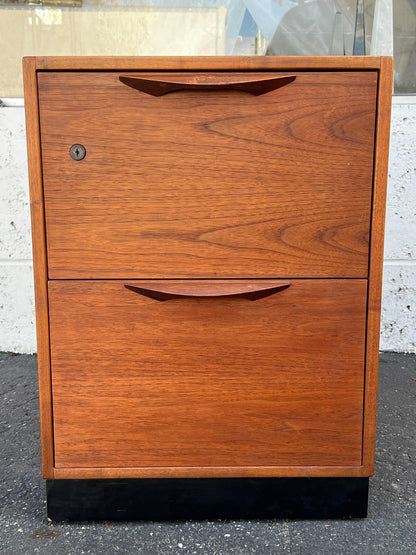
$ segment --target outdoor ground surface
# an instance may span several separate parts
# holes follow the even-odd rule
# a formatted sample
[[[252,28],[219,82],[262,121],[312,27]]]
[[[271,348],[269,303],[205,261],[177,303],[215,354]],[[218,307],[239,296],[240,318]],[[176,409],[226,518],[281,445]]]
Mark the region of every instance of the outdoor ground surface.
[[[40,462],[36,362],[36,356],[0,353],[0,555],[28,555],[35,553],[56,555],[117,554],[171,555],[175,554],[232,555],[258,554],[263,555],[286,554],[301,555],[412,555],[416,554],[416,444],[415,421],[416,393],[416,356],[385,352],[380,355],[379,405],[375,476],[370,481],[369,512],[367,519],[357,520],[297,521],[272,520],[216,521],[190,521],[174,523],[142,522],[111,522],[58,524],[47,521],[44,483],[40,474]]]

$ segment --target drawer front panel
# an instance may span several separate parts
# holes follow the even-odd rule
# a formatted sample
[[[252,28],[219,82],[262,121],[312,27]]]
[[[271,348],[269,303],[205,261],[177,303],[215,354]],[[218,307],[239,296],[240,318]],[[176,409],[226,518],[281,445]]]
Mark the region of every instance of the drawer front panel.
[[[310,72],[283,73],[297,78],[275,90],[259,95],[244,90],[206,89],[179,90],[157,97],[120,82],[122,76],[148,77],[156,74],[101,72],[39,72],[38,77],[49,278],[192,278],[297,277],[367,277],[377,72]],[[226,74],[164,74],[166,79],[193,82],[226,79]],[[83,160],[73,160],[68,152],[72,144],[84,144],[87,153]],[[258,80],[282,75],[261,73]],[[236,73],[227,78],[237,80]]]
[[[55,462],[56,468],[188,466],[361,465],[365,330],[366,280],[330,280],[291,280],[290,285],[284,282],[219,280],[215,281],[53,281],[49,283]],[[258,289],[269,290],[256,300],[247,295]],[[150,298],[152,294],[164,292],[165,298]]]

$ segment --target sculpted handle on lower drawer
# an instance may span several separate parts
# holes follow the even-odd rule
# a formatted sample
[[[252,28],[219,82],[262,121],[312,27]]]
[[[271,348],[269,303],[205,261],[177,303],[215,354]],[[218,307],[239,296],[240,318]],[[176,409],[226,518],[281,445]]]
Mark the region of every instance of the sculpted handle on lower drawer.
[[[253,301],[264,298],[279,292],[289,287],[291,282],[283,281],[248,281],[244,282],[240,281],[223,281],[219,282],[211,281],[194,281],[180,280],[182,281],[157,282],[144,282],[139,285],[124,284],[124,287],[143,296],[159,301],[165,301],[177,298],[211,298],[234,297],[247,299]]]
[[[257,96],[270,92],[288,84],[296,79],[296,75],[287,75],[271,77],[258,77],[252,78],[246,75],[242,76],[224,75],[220,76],[216,75],[202,74],[202,75],[165,77],[157,76],[148,77],[129,75],[119,77],[120,81],[128,86],[152,96],[161,96],[175,91],[186,90],[204,91],[225,90],[235,90],[248,93]]]

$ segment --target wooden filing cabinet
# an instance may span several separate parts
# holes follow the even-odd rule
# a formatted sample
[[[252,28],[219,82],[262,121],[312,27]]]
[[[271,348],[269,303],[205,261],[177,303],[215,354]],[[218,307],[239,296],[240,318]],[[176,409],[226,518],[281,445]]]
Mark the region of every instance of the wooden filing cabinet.
[[[49,480],[168,478],[365,478],[373,473],[382,256],[392,75],[392,59],[383,57],[67,58],[24,58],[24,69],[37,317],[43,474]]]

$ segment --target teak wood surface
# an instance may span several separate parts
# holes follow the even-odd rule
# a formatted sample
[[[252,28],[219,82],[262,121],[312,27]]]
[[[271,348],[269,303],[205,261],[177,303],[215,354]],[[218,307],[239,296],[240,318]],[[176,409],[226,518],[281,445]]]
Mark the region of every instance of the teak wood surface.
[[[63,72],[42,72],[38,75],[49,277],[53,279],[146,277],[150,278],[281,277],[367,277],[372,185],[377,72],[297,72],[295,81],[259,97],[239,91],[177,91],[158,98],[134,89],[119,81],[119,73]],[[88,152],[82,161],[72,160],[68,152],[73,143],[83,144]],[[187,74],[188,81],[195,81],[195,74]],[[259,74],[277,77],[278,73]]]
[[[393,59],[386,57],[381,59],[381,66],[377,110],[378,114],[376,132],[373,201],[371,229],[371,244],[369,266],[367,333],[366,378],[364,413],[363,446],[364,452],[363,463],[368,475],[372,475],[374,471],[374,461],[376,426],[377,396],[379,354],[380,320],[382,293],[383,254],[386,201],[387,189],[391,102],[393,86]]]
[[[363,70],[372,69],[379,70],[385,57],[369,56],[241,56],[142,56],[138,57],[108,56],[70,56],[50,56],[44,57],[31,57],[37,70],[84,71],[133,71],[137,70],[162,71],[256,71],[307,70],[320,70],[324,71],[345,70]]]
[[[292,280],[290,286],[256,302],[243,298],[176,298],[163,302],[145,297],[125,288],[123,281],[59,280],[49,282],[52,377],[54,409],[55,467],[190,466],[360,465],[362,458],[362,410],[364,373],[366,305],[367,280]],[[201,283],[188,280],[170,285],[200,291]],[[131,281],[138,288],[163,286],[163,282]],[[222,294],[224,284],[220,282],[217,287]]]
[[[41,157],[41,152],[37,90],[36,64],[34,58],[25,58],[23,66],[23,71],[25,102],[25,111],[27,134],[27,145],[29,180],[31,208],[32,242],[35,294],[37,343],[37,356],[38,362],[40,415],[42,459],[42,470],[44,478],[52,478],[54,461],[50,364],[49,324],[47,283],[48,275],[46,245]]]
[[[39,383],[40,384],[41,439],[42,439],[42,468],[44,478],[56,478],[200,477],[218,476],[371,476],[374,468],[374,441],[375,441],[376,398],[377,398],[378,340],[379,340],[380,301],[381,302],[382,253],[383,251],[384,212],[385,211],[386,182],[387,182],[388,141],[389,142],[390,106],[392,93],[392,59],[383,57],[37,57],[24,58],[25,107],[26,106],[27,141],[28,141],[29,180],[30,180],[32,227],[33,227],[33,254],[34,254],[35,297],[36,295]],[[349,178],[347,172],[339,178],[342,181],[334,182],[332,187],[329,186],[329,181],[326,181],[328,206],[335,198],[338,198],[338,225],[345,218],[349,221],[348,226],[354,218],[359,218],[361,230],[354,235],[354,232],[348,240],[352,247],[352,270],[345,263],[347,256],[340,263],[339,252],[329,264],[332,268],[328,274],[328,263],[325,260],[320,249],[329,249],[333,253],[345,249],[345,234],[341,231],[343,236],[340,246],[339,235],[320,235],[320,242],[323,241],[318,253],[317,260],[312,257],[306,250],[315,242],[305,235],[307,248],[297,253],[299,259],[305,256],[309,262],[300,264],[306,271],[308,267],[313,269],[310,277],[368,277],[367,290],[369,292],[365,295],[364,289],[361,291],[361,305],[357,298],[357,309],[360,313],[364,305],[367,317],[366,326],[365,356],[363,357],[364,371],[358,379],[359,373],[353,359],[353,371],[347,370],[350,382],[348,382],[354,391],[353,400],[343,400],[343,405],[347,410],[349,406],[354,413],[345,431],[347,437],[347,447],[341,445],[341,453],[349,451],[349,442],[353,445],[352,454],[349,455],[350,461],[346,463],[324,463],[333,455],[333,460],[340,460],[341,456],[335,453],[332,455],[330,446],[329,451],[326,451],[323,459],[318,460],[316,464],[304,462],[296,465],[296,460],[301,460],[303,455],[294,448],[294,459],[289,460],[290,443],[286,445],[287,449],[286,454],[282,454],[287,463],[269,466],[263,461],[258,460],[258,464],[251,464],[255,458],[246,467],[238,461],[234,467],[229,460],[222,465],[203,466],[202,462],[195,466],[184,466],[181,462],[177,467],[174,464],[167,466],[165,461],[159,466],[154,462],[147,467],[141,461],[134,466],[128,466],[121,455],[117,464],[113,461],[110,466],[98,464],[91,456],[87,464],[78,465],[78,462],[69,460],[71,457],[64,447],[61,455],[58,456],[58,459],[55,460],[55,447],[65,445],[65,442],[75,431],[72,425],[66,429],[63,420],[63,412],[61,412],[60,424],[62,428],[58,427],[59,442],[56,445],[54,436],[55,430],[52,418],[51,366],[50,366],[49,307],[48,307],[48,265],[51,266],[46,247],[46,237],[49,235],[49,225],[45,222],[42,157],[44,145],[40,137],[39,110],[38,110],[38,77],[56,73],[57,76],[65,74],[69,78],[74,72],[95,72],[96,77],[115,72],[118,77],[122,73],[126,75],[139,72],[152,73],[154,75],[158,72],[165,75],[167,72],[182,72],[184,79],[190,76],[192,72],[221,72],[224,78],[228,72],[246,72],[253,77],[255,72],[282,72],[287,74],[316,72],[326,81],[326,76],[333,72],[346,73],[348,76],[354,73],[372,75],[376,78],[372,83],[367,85],[367,90],[370,91],[371,103],[368,97],[365,100],[363,95],[363,88],[358,96],[363,99],[365,107],[370,107],[373,112],[373,128],[367,122],[363,131],[366,138],[365,155],[361,162],[368,163],[370,156],[367,141],[371,132],[374,138],[374,170],[370,180],[372,182],[372,190],[369,197],[367,180],[364,188],[366,192],[359,193],[357,190],[358,197],[354,193],[352,201],[354,206],[344,212],[345,204],[348,205],[348,198],[346,193],[339,194],[335,190],[339,185],[342,190]],[[241,264],[244,267],[244,275],[247,278],[257,277],[259,281],[268,276],[283,281],[290,281],[290,287],[279,292],[276,297],[273,295],[255,303],[244,299],[232,299],[238,303],[248,303],[248,306],[259,306],[255,304],[273,301],[277,303],[278,296],[284,293],[287,294],[290,290],[293,295],[293,278],[296,277],[292,270],[296,267],[296,256],[294,256],[293,246],[289,240],[288,246],[292,251],[291,262],[295,261],[295,266],[288,264],[288,258],[285,263],[289,272],[285,273],[251,275],[251,269],[247,269],[247,265]],[[66,394],[60,385],[66,381],[59,365],[67,366],[72,355],[73,364],[69,372],[75,372],[78,367],[80,380],[85,378],[89,384],[89,396],[83,402],[100,403],[98,399],[93,400],[91,378],[87,378],[81,366],[78,366],[73,354],[68,354],[68,362],[60,360],[57,368],[58,381],[56,383],[63,400]],[[101,279],[107,276],[105,264],[103,268],[99,265],[89,275],[86,264],[78,275],[80,269],[71,263],[72,269],[69,268],[66,253],[61,260],[65,260],[65,269],[58,277],[68,277],[70,280],[80,277],[86,278],[95,276]],[[135,293],[124,288],[124,284],[132,284],[140,278],[148,278],[156,275],[151,270],[148,275],[141,272],[117,274],[117,267],[112,267],[107,275],[112,277],[116,275],[126,281],[121,282],[124,293],[131,295],[137,303],[140,298]],[[69,349],[69,343],[73,341],[76,349],[75,328],[69,334],[68,321],[65,324],[65,311],[76,311],[76,308],[66,304],[59,317],[63,318],[56,331],[52,329],[54,337],[58,337],[58,341],[54,346],[59,348],[59,333],[66,333],[65,348]],[[59,186],[61,175],[57,171],[55,175],[56,182],[51,184],[52,189],[62,201],[61,216],[66,218],[69,215],[69,228],[76,225],[75,218],[71,218],[65,203],[68,197],[70,201],[70,192]],[[52,290],[63,290],[65,298],[71,297],[82,284],[88,291],[92,284],[87,282],[55,281],[50,284]],[[311,148],[311,155],[302,159],[303,171],[305,172],[306,181],[311,180],[316,186],[318,184],[311,178],[311,163],[312,169],[316,146],[312,140],[308,143],[305,134],[300,138],[306,149]],[[88,200],[91,201],[91,207],[95,207],[94,202],[102,202],[106,209],[111,204],[103,200],[110,191],[104,187],[103,191],[96,176],[87,172],[82,177],[91,180],[96,190],[96,200],[87,194]],[[355,341],[350,341],[342,334],[338,337],[339,348],[344,349],[345,367],[348,367],[349,351],[348,346],[351,346],[354,358],[358,351]],[[253,98],[249,94],[232,92],[224,94],[224,91],[204,92],[198,94],[210,95],[211,97],[218,94],[225,96],[228,94],[236,99],[237,94],[263,103],[269,94]],[[312,126],[310,130],[322,139],[321,131],[332,121],[333,111],[320,121],[316,129]],[[87,129],[87,124],[83,122],[83,103],[85,98],[79,101],[78,110],[75,110],[73,106],[72,112],[81,128]],[[359,413],[364,417],[361,429],[362,449],[360,457],[355,433]],[[269,193],[262,180],[262,172],[265,171],[267,175],[267,162],[269,161],[264,156],[263,166],[259,166],[256,186],[260,183],[266,196]],[[98,439],[98,451],[101,450],[101,456],[108,456],[102,442],[102,438],[111,436],[111,429],[102,429],[102,436],[93,438],[93,442]],[[212,301],[218,305],[225,301],[227,306],[231,299],[194,299],[186,300],[187,303],[196,302],[205,306]],[[346,138],[352,127],[354,130],[354,115],[351,122],[346,126],[342,126],[344,146],[348,150],[349,144]],[[334,366],[326,374],[324,372],[320,379],[324,381],[326,376],[333,375],[337,381],[340,389],[342,389],[343,383]],[[156,303],[161,311],[163,306],[164,310],[172,306],[172,300],[161,303],[144,297],[141,301]],[[97,324],[97,329],[104,324],[94,317],[94,307],[91,305],[88,317],[89,321]],[[342,110],[351,111],[351,115],[355,111],[347,106],[350,101],[354,101],[355,95],[345,96],[345,105]],[[337,111],[336,101],[321,95],[321,104],[329,103],[334,106],[334,112]],[[361,402],[358,404],[357,383],[361,380],[364,389],[364,399],[361,391]],[[253,404],[261,403],[272,393],[265,391],[265,397],[257,399],[247,394]],[[97,106],[95,114],[91,104],[88,112],[95,123],[101,106]],[[322,445],[330,445],[334,436],[330,436],[325,441],[324,435],[318,436],[318,443],[322,441]],[[267,204],[261,204],[259,195],[254,194],[254,203],[258,206],[260,213]],[[288,134],[286,138],[289,142],[294,139],[299,140],[296,134],[292,137],[292,128],[290,126],[285,127]],[[191,95],[191,91],[181,91],[160,98],[166,100],[175,95]],[[303,217],[309,218],[308,211],[309,207],[306,202],[302,205],[302,201],[300,201]],[[321,216],[317,215],[320,222],[325,222],[326,226],[328,213],[322,207]],[[257,419],[254,412],[244,415],[255,422],[260,423],[261,415],[259,414]],[[90,240],[89,236],[95,232],[93,227],[89,229],[82,229],[87,232],[83,246]],[[71,89],[70,87],[64,96],[61,88],[60,97],[62,102],[68,101]],[[103,377],[97,367],[92,374],[96,376],[100,387],[103,387],[100,377]],[[268,413],[266,409],[267,432],[272,435],[273,423],[267,418]],[[263,446],[267,461],[274,457],[276,461],[276,453],[267,452],[267,448]],[[291,395],[295,395],[295,384],[283,381],[291,392]],[[283,87],[271,94],[278,95],[286,89],[287,92],[294,83]],[[269,241],[276,241],[272,233],[267,234],[267,230],[260,230],[260,234],[266,231],[265,237]],[[254,133],[251,133],[253,130],[258,131],[258,126],[252,125],[244,130],[249,131],[251,140]],[[185,273],[171,276],[174,278],[183,278],[196,277]],[[361,280],[345,280],[346,288],[348,291],[351,283],[360,283]],[[174,329],[173,341],[178,343],[180,331]],[[286,215],[291,216],[289,202],[286,207],[289,211],[282,211],[282,221]],[[338,276],[333,270],[343,265],[345,272],[343,276],[341,270]],[[73,176],[68,183],[75,186],[75,189],[80,185]],[[55,129],[58,142],[62,140],[62,133],[59,128]],[[224,275],[224,265],[214,277],[229,277]],[[125,321],[127,332],[130,338],[132,328],[134,325],[131,321],[128,327]],[[298,344],[296,357],[292,351],[293,361],[302,351],[302,346]],[[150,389],[147,389],[147,410],[150,410]],[[116,193],[110,199],[116,205],[120,198]],[[313,367],[312,374],[319,377],[319,366]],[[126,126],[128,130],[132,128],[129,122],[122,121],[122,129]],[[127,165],[127,176],[131,178],[134,171]],[[72,255],[69,257],[82,265],[82,256],[78,259]],[[350,328],[348,312],[345,315],[346,328]],[[67,457],[67,464],[63,466],[59,456]],[[130,148],[133,141],[125,141],[130,153],[134,151]],[[342,159],[337,152],[332,160],[338,162]],[[85,347],[85,353],[87,352],[84,338],[80,337],[80,345]],[[115,384],[120,384],[121,376],[114,376]],[[278,349],[271,340],[267,348]],[[296,199],[296,192],[289,188],[287,190]],[[142,94],[130,88],[130,95]],[[111,103],[108,98],[104,100],[104,108]],[[295,368],[295,372],[302,374],[302,367]],[[327,127],[327,132],[334,133],[335,128]],[[102,282],[106,287],[117,282]],[[301,411],[293,413],[294,422]],[[124,176],[118,176],[118,182],[123,183]],[[72,399],[73,411],[78,399]],[[302,428],[293,432],[302,436]],[[249,457],[248,443],[244,456]],[[324,161],[324,147],[320,145],[322,151],[322,161]],[[274,145],[271,145],[267,155],[274,150]],[[343,433],[340,424],[338,429],[339,436]],[[174,392],[174,384],[170,383],[171,393]],[[101,240],[95,237],[90,238],[92,242]],[[307,361],[309,354],[303,351],[305,359]],[[86,363],[90,364],[88,355],[85,354]],[[305,428],[303,431],[303,438],[308,436]],[[250,196],[243,192],[243,197],[246,200]],[[183,302],[184,299],[176,299],[174,303]],[[215,439],[221,444],[222,436]],[[54,210],[59,210],[58,203],[55,204]],[[255,262],[251,261],[251,268],[255,268]],[[98,310],[103,312],[105,303]],[[94,217],[99,219],[103,216],[96,214]],[[328,280],[337,283],[344,280]],[[262,330],[267,338],[268,330]],[[128,348],[134,351],[134,348],[129,343]],[[290,114],[288,103],[286,115]],[[308,440],[306,442],[306,453],[308,452]],[[268,270],[264,261],[263,270]],[[266,311],[265,321],[270,316]],[[188,456],[193,456],[188,447]],[[229,140],[235,141],[236,137],[230,137]],[[309,87],[309,94],[312,95],[312,88]],[[308,381],[308,378],[302,375],[301,378]],[[65,79],[60,79],[63,87]],[[65,233],[64,225],[62,225],[62,233]],[[287,252],[283,249],[283,255],[287,256]],[[120,339],[120,329],[116,338]],[[115,365],[111,372],[116,373]],[[127,91],[129,88],[120,83]],[[312,123],[320,118],[311,119]],[[323,192],[317,187],[318,194]],[[255,387],[262,389],[256,382]],[[335,393],[337,400],[340,392]],[[225,450],[219,455],[224,457]],[[60,163],[56,154],[56,163]],[[312,207],[316,207],[312,198]],[[204,257],[207,254],[205,250],[202,253]],[[289,343],[289,339],[280,331]],[[69,387],[78,387],[75,385],[69,384]],[[128,106],[133,101],[126,101]],[[370,199],[370,208],[368,207],[368,199]],[[346,79],[343,85],[348,86]],[[102,98],[100,91],[97,97]],[[81,243],[77,243],[76,251]],[[368,298],[367,306],[364,298]],[[274,168],[277,164],[273,159]],[[87,163],[89,151],[85,160]],[[310,275],[305,271],[305,277]],[[106,323],[111,326],[111,320]],[[182,434],[187,428],[182,428]],[[180,252],[187,256],[189,253]],[[259,354],[262,361],[264,356]],[[354,208],[358,212],[354,215]],[[111,260],[107,260],[111,267]],[[91,294],[99,296],[97,292]],[[281,410],[274,406],[274,410]],[[324,430],[317,425],[317,429]],[[347,134],[344,133],[344,128],[347,130]],[[194,241],[195,235],[190,238]],[[102,146],[104,140],[100,139]],[[213,276],[200,276],[204,278]],[[335,354],[333,361],[337,360]],[[304,104],[303,109],[308,109]],[[253,116],[252,122],[256,123]],[[184,156],[180,151],[179,156]],[[189,235],[184,239],[189,240]],[[214,387],[210,382],[209,387]],[[354,190],[354,182],[351,189]],[[232,202],[228,204],[232,208]],[[161,208],[155,205],[155,209]],[[369,267],[365,270],[365,264]],[[316,284],[322,280],[316,280]],[[58,403],[58,415],[60,410]],[[319,87],[318,81],[315,86]],[[52,152],[55,147],[51,146]],[[82,197],[81,204],[85,199]],[[238,247],[242,250],[239,242]],[[272,322],[275,327],[276,321]],[[151,150],[149,145],[145,146]],[[58,211],[55,215],[58,218]],[[331,94],[336,92],[331,90]],[[64,113],[65,107],[61,111]],[[67,125],[71,126],[67,120]],[[68,151],[64,152],[68,156]],[[365,172],[370,170],[365,168]],[[335,175],[339,170],[335,170]],[[356,330],[352,330],[354,335]],[[242,338],[238,340],[242,343]],[[112,387],[107,383],[107,387]],[[237,426],[235,418],[234,424]],[[308,126],[305,127],[308,132]],[[364,237],[363,232],[366,229]],[[209,354],[212,355],[212,349]]]

